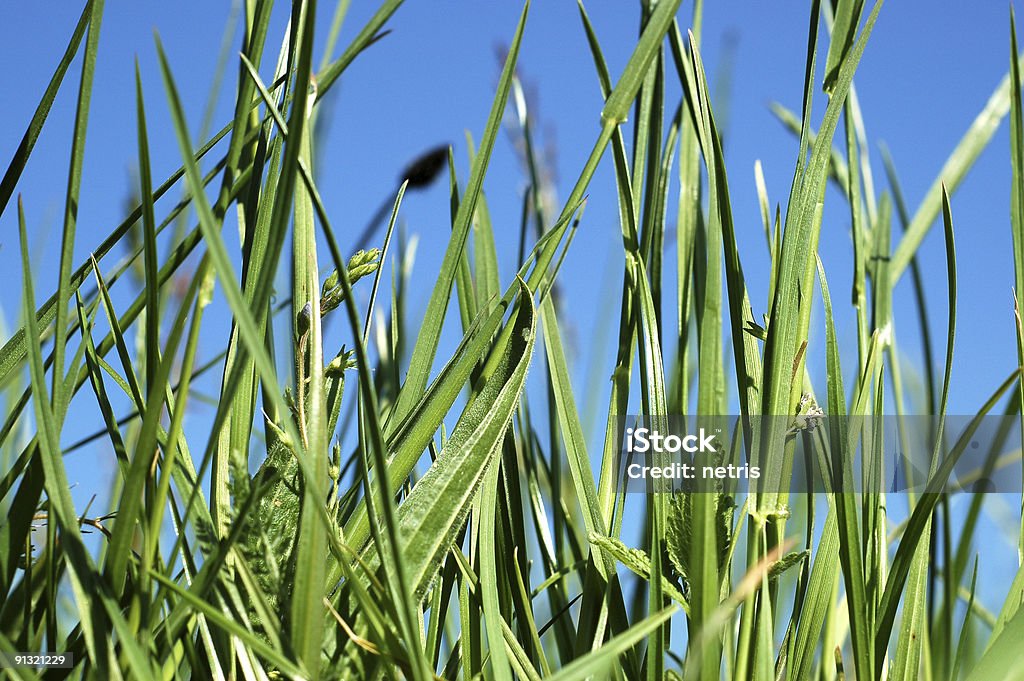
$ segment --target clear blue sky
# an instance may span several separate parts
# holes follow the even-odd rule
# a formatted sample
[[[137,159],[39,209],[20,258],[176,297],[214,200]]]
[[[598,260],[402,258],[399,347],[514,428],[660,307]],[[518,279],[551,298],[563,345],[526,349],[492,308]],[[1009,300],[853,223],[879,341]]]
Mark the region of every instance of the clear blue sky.
[[[395,182],[399,169],[420,151],[441,142],[454,142],[464,182],[467,171],[463,130],[481,135],[500,66],[496,54],[510,40],[521,7],[516,2],[427,1],[406,3],[388,25],[393,32],[359,58],[332,92],[331,129],[319,161],[321,190],[344,243],[352,239]],[[938,1],[886,3],[856,77],[878,189],[885,185],[877,143],[884,140],[893,154],[911,210],[916,207],[944,161],[1009,67],[1008,3]],[[140,60],[146,95],[154,179],[158,183],[180,164],[154,53],[153,30],[160,32],[194,131],[198,128],[231,3],[223,2],[148,3],[108,0],[104,18],[86,154],[75,263],[81,262],[123,216],[136,157],[133,56]],[[769,101],[800,107],[808,12],[802,3],[710,3],[706,7],[702,48],[720,117],[729,110],[724,132],[734,215],[755,316],[764,311],[768,266],[753,179],[754,160],[763,161],[771,201],[785,203],[795,161],[796,141],[767,110]],[[953,199],[960,273],[958,344],[951,412],[972,413],[1016,364],[1013,335],[1008,133],[1005,123]],[[520,72],[532,90],[543,139],[557,150],[557,179],[561,197],[568,193],[598,133],[601,98],[574,1],[535,0],[520,58]],[[589,209],[562,273],[577,393],[583,393],[586,367],[597,358],[605,374],[612,366],[614,334],[602,335],[599,326],[617,321],[621,252],[611,163],[605,163],[591,184]],[[0,26],[0,60],[7,74],[0,121],[0,160],[6,167],[78,18],[77,3],[26,3],[8,9]],[[37,296],[41,299],[55,288],[63,198],[79,66],[71,69],[18,189],[24,195],[33,252],[38,256]],[[439,186],[407,197],[402,213],[411,232],[421,235],[410,314],[420,315],[446,240],[448,213],[446,188]],[[501,137],[484,187],[499,237],[503,282],[513,271],[523,179],[509,141]],[[830,189],[821,247],[834,296],[847,367],[856,357],[852,309],[848,304],[851,254],[848,217],[840,197]],[[637,2],[591,1],[588,9],[614,75],[624,66],[637,31]],[[16,321],[21,287],[15,211],[0,216],[0,268],[10,283],[0,289],[0,304],[8,328]],[[941,232],[933,230],[920,251],[938,344],[945,336],[945,267]],[[897,331],[912,364],[921,366],[908,280],[897,289]],[[262,72],[267,80],[287,18],[287,3],[278,2]],[[236,63],[232,58],[213,121],[216,129],[230,118]],[[339,45],[345,46],[377,4],[354,2]],[[206,322],[207,339],[224,338],[228,320],[222,315]],[[94,427],[96,420],[67,423],[65,442]],[[582,409],[607,410],[603,384]],[[322,2],[320,10],[321,45],[334,7]],[[819,378],[823,371],[820,352],[810,367]],[[679,21],[689,24],[690,3],[684,3]],[[667,102],[674,108],[679,88],[671,88]],[[600,300],[603,294],[617,297],[609,307]],[[198,387],[213,393],[216,384],[206,381]]]

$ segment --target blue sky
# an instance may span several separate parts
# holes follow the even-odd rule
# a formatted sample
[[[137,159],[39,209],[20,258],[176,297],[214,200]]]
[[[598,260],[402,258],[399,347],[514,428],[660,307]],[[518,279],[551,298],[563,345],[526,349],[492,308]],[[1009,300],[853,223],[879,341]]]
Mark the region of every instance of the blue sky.
[[[332,93],[331,128],[319,161],[323,194],[340,230],[356,231],[393,186],[398,170],[416,153],[439,142],[452,142],[465,174],[464,129],[480,136],[500,65],[496,54],[510,38],[520,9],[517,3],[476,4],[454,0],[404,5],[389,24],[393,32],[359,59]],[[945,159],[1008,68],[1007,7],[1001,3],[974,3],[968,13],[956,2],[886,4],[856,78],[880,189],[885,186],[877,143],[884,140],[895,159],[909,204],[915,207]],[[132,57],[139,56],[146,92],[155,179],[164,177],[180,163],[154,55],[153,31],[158,31],[168,53],[194,131],[198,129],[230,5],[226,3],[107,3],[88,138],[76,261],[80,262],[122,215],[135,161]],[[754,160],[763,161],[771,201],[784,204],[795,160],[795,139],[777,123],[766,105],[773,100],[795,109],[799,106],[806,41],[806,9],[751,2],[738,11],[710,2],[705,13],[703,50],[723,125],[736,224],[755,313],[764,307],[767,268],[752,172]],[[961,279],[958,358],[952,410],[971,412],[1014,364],[1011,297],[1012,269],[1008,220],[1008,136],[1004,126],[953,199]],[[532,7],[519,70],[532,91],[542,136],[556,149],[558,187],[564,197],[596,138],[601,99],[574,2],[541,0]],[[9,159],[77,18],[77,11],[26,2],[0,25],[3,60],[15,74],[6,91],[0,157]],[[72,69],[18,189],[24,194],[34,248],[40,255],[39,292],[52,292],[78,64]],[[621,259],[610,163],[592,182],[587,217],[567,262],[563,283],[581,335],[600,321],[593,317],[594,270]],[[508,257],[502,261],[506,278],[512,271],[522,177],[508,139],[500,139],[485,187],[499,231],[508,235]],[[423,236],[416,269],[425,278],[440,260],[447,217],[446,190],[441,186],[409,197],[402,211],[410,230]],[[588,8],[614,75],[624,64],[636,32],[637,13],[633,3],[595,3]],[[850,253],[847,215],[833,190],[822,232],[822,254],[838,299],[848,290]],[[921,252],[937,331],[944,327],[944,265],[941,234],[934,230]],[[0,266],[11,272],[19,269],[13,211],[0,218]],[[897,310],[897,326],[910,359],[919,364],[913,318]],[[232,62],[214,116],[215,129],[230,117],[232,81],[237,76]],[[373,9],[373,3],[354,3],[341,40],[343,46]],[[841,336],[852,342],[851,309],[837,302]],[[269,43],[278,41],[287,18],[286,5],[278,3]],[[0,298],[9,321],[17,310],[17,287],[8,287]],[[325,33],[333,7],[322,5],[319,24]],[[897,290],[898,301],[910,302],[907,280]],[[673,108],[678,92],[672,89],[667,104]],[[688,25],[686,3],[680,17]]]
[[[521,7],[516,2],[431,1],[406,3],[388,25],[393,32],[361,56],[332,91],[329,134],[319,158],[320,187],[344,247],[394,186],[397,173],[417,153],[440,142],[454,142],[463,182],[468,171],[463,131],[482,132],[500,65],[496,55],[511,38]],[[877,143],[884,141],[892,152],[912,211],[1009,66],[1008,6],[1004,2],[887,2],[868,45],[856,81],[870,143],[877,188],[886,187]],[[146,3],[108,0],[104,17],[86,153],[75,262],[79,264],[123,216],[136,157],[133,56],[140,60],[147,104],[154,178],[158,183],[181,163],[154,54],[153,29],[164,42],[193,131],[198,128],[231,4],[226,2]],[[702,49],[722,125],[735,221],[755,315],[764,312],[768,266],[753,179],[753,162],[762,160],[772,203],[785,203],[796,157],[796,141],[768,111],[769,101],[800,107],[808,13],[801,3],[706,3]],[[1016,364],[1013,335],[1008,133],[1005,123],[953,199],[960,277],[957,349],[950,411],[972,414]],[[597,136],[601,98],[575,4],[571,0],[534,1],[518,67],[531,92],[543,140],[556,150],[559,195],[566,196]],[[596,361],[605,377],[612,365],[615,337],[601,327],[617,323],[621,252],[611,165],[606,162],[593,180],[585,218],[562,273],[576,391],[589,397],[580,407],[605,412],[604,384],[586,393],[586,368]],[[0,161],[10,159],[79,15],[68,3],[20,3],[0,21],[0,57],[8,73],[0,119]],[[40,299],[54,290],[67,162],[79,66],[75,62],[17,190],[24,194]],[[444,248],[448,226],[447,190],[442,185],[408,196],[401,212],[410,232],[420,235],[410,319],[421,314]],[[507,136],[498,141],[485,187],[499,241],[503,282],[513,274],[523,176]],[[837,193],[830,189],[820,244],[836,306],[847,368],[855,361],[853,310],[848,304],[851,254],[848,216]],[[637,2],[592,1],[588,9],[613,74],[622,71],[638,29]],[[941,231],[932,230],[920,251],[939,354],[945,334],[945,265]],[[12,283],[0,289],[0,304],[8,328],[15,323],[20,302],[20,264],[13,209],[0,217],[0,268]],[[896,326],[911,367],[921,365],[908,279],[897,288]],[[262,72],[267,80],[287,18],[287,4],[278,2]],[[214,114],[215,130],[230,118],[236,65],[233,57]],[[372,2],[354,2],[339,44],[344,47],[375,8]],[[226,336],[227,318],[212,314],[205,326],[210,344]],[[65,442],[94,427],[95,419],[67,423]],[[333,7],[321,2],[319,23],[323,41]],[[820,380],[825,368],[812,350],[811,369]],[[689,24],[690,3],[684,3],[679,21]],[[672,87],[666,105],[674,109],[679,88]],[[450,332],[444,339],[450,349],[458,339]],[[215,381],[198,385],[213,395]],[[819,90],[816,121],[825,102]],[[812,321],[820,340],[821,319]]]

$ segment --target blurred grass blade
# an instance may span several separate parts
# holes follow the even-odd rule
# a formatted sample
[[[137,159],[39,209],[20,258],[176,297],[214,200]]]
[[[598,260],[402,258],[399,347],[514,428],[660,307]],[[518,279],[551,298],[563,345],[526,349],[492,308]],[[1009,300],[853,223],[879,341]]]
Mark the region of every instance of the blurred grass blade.
[[[946,161],[912,218],[894,254],[890,269],[890,278],[896,283],[941,211],[943,184],[950,193],[954,192],[994,135],[1010,107],[1011,75],[1007,74],[998,85],[982,110],[974,120]]]
[[[1024,612],[1018,612],[1006,625],[998,637],[993,640],[984,654],[967,677],[968,681],[989,681],[994,678],[1003,681],[1016,681],[1024,678],[1024,668],[1020,663],[1020,645],[1024,637]]]

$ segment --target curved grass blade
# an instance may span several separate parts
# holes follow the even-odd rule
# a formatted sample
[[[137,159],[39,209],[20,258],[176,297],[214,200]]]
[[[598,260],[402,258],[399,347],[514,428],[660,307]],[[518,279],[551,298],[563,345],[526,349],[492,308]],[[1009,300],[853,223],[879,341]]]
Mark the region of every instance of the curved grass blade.
[[[674,605],[662,610],[633,625],[628,629],[607,641],[597,649],[563,667],[549,677],[549,681],[575,681],[594,677],[601,678],[610,678],[613,673],[621,669],[619,665],[619,658],[670,620],[680,609]]]
[[[466,408],[434,464],[416,484],[397,512],[398,527],[402,538],[402,553],[413,598],[417,603],[422,599],[467,516],[472,501],[490,466],[497,465],[497,455],[522,391],[535,340],[535,310],[532,296],[525,282],[519,279],[519,308],[506,346],[491,353],[495,364],[483,387]],[[363,560],[368,566],[378,566],[377,546],[370,545]]]

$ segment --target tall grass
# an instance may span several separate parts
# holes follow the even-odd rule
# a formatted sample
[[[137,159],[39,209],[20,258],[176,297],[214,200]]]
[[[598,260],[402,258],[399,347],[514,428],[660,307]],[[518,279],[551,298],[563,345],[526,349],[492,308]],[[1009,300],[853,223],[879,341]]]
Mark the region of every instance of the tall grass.
[[[295,0],[276,66],[268,37],[272,2],[246,1],[233,119],[198,148],[191,138],[175,70],[157,41],[160,73],[136,73],[138,202],[83,263],[73,262],[84,157],[90,104],[104,4],[89,0],[0,185],[0,212],[16,212],[23,266],[22,323],[0,350],[5,416],[0,441],[7,465],[0,479],[0,651],[72,652],[74,678],[613,679],[1004,679],[1024,677],[1016,660],[1024,632],[1024,568],[995,613],[976,597],[982,493],[974,493],[966,522],[955,523],[945,483],[987,412],[1024,413],[1024,389],[1015,370],[961,433],[937,433],[927,475],[913,481],[906,520],[893,524],[877,466],[890,446],[859,425],[919,403],[941,425],[951,388],[958,303],[954,190],[1009,113],[1015,290],[1024,289],[1024,130],[1016,32],[1009,21],[1009,73],[953,152],[918,208],[909,210],[887,158],[887,191],[877,194],[853,78],[883,4],[811,2],[802,111],[776,110],[798,139],[791,190],[773,211],[759,167],[756,182],[771,262],[767,301],[752,301],[733,218],[726,161],[700,50],[702,3],[641,2],[642,27],[624,70],[613,76],[582,2],[578,14],[605,102],[593,147],[560,209],[555,209],[516,66],[529,16],[528,2],[512,35],[491,108],[462,185],[451,149],[421,158],[381,212],[387,228],[369,232],[374,248],[349,253],[338,225],[352,220],[326,211],[313,169],[323,97],[368,46],[381,38],[402,0],[385,1],[336,60],[331,57],[349,2],[337,3],[327,53],[314,71],[315,0]],[[558,286],[560,267],[575,238],[596,169],[611,157],[624,256],[615,355],[603,445],[594,452],[579,414],[594,398],[573,385]],[[626,495],[621,479],[620,416],[722,416],[734,409],[746,420],[734,454],[765,472],[749,491],[702,482],[681,492]],[[34,278],[26,217],[35,207],[15,192],[59,89],[77,87],[57,285]],[[526,163],[518,272],[501,272],[483,184],[503,126],[510,126]],[[411,273],[411,243],[397,230],[405,191],[443,177],[447,160],[451,232],[438,271]],[[852,311],[835,303],[818,249],[827,184],[845,198],[852,235]],[[113,457],[117,467],[107,516],[73,504],[63,455],[84,446]],[[144,92],[161,80],[183,166],[154,187]],[[828,491],[790,494],[797,436],[820,409],[830,417],[818,431]],[[946,244],[944,308],[926,309],[918,246],[939,218]],[[922,394],[909,390],[900,372],[897,329],[919,328],[928,366]],[[191,381],[209,370],[222,372],[209,434],[188,427],[185,414],[199,403]],[[842,309],[857,319],[857,365],[844,368],[833,316]],[[61,435],[82,408],[101,414],[99,437],[69,446]],[[892,289],[908,272],[917,297],[911,324],[894,319]],[[203,331],[215,291],[231,310],[231,333],[218,339]],[[808,338],[825,335],[825,395],[814,395]],[[409,325],[404,312],[412,285],[431,289],[423,318]],[[443,326],[457,304],[461,340],[452,354],[442,351]],[[344,320],[345,345],[329,345],[322,330],[328,314]],[[158,221],[157,200],[174,190],[184,198]],[[930,337],[931,314],[947,319],[946,342]],[[236,219],[242,239],[238,254],[221,232]],[[197,366],[200,344],[220,350],[215,361]],[[71,62],[82,53],[78,84],[65,82]],[[128,245],[132,258],[110,264],[118,245]],[[12,678],[37,678],[33,668],[11,668]],[[283,277],[290,287],[280,304],[272,294]],[[196,226],[167,230],[191,211]],[[1024,331],[1017,315],[1017,344],[1024,361]],[[187,271],[187,287],[169,285]]]

